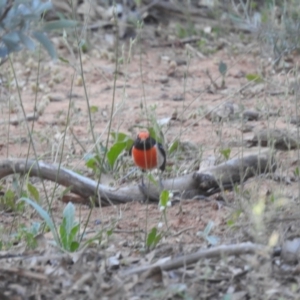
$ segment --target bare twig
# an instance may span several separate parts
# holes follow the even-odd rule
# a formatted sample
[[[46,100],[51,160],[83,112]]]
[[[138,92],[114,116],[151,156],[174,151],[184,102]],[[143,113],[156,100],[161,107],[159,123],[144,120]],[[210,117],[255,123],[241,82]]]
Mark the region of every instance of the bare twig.
[[[239,255],[261,253],[269,253],[270,251],[269,247],[262,245],[255,244],[251,243],[240,243],[242,244],[226,245],[221,246],[199,251],[191,254],[181,256],[162,263],[155,263],[151,265],[138,267],[121,273],[121,276],[124,277],[129,276],[135,274],[139,274],[149,270],[155,267],[160,267],[163,271],[168,271],[176,269],[195,263],[201,259],[216,258],[216,257],[221,258],[226,256]]]
[[[208,70],[206,70],[205,73],[210,80],[211,84],[213,85],[216,90],[220,89],[220,88],[217,84],[213,79],[210,74]]]
[[[173,237],[179,236],[180,235],[185,232],[189,230],[191,230],[195,228],[196,227],[193,226],[185,228],[178,232],[174,234],[173,233]]]
[[[46,275],[34,272],[29,271],[24,269],[13,267],[0,267],[0,273],[7,273],[18,276],[25,277],[28,279],[36,280],[41,281],[47,281],[48,279],[48,277]]]

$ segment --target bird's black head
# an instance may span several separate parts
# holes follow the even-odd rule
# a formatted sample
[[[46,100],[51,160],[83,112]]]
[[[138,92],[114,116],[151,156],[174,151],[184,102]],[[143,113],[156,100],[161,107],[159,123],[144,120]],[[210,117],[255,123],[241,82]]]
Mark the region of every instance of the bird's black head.
[[[137,137],[134,143],[134,147],[137,149],[142,150],[148,150],[152,148],[156,143],[155,139],[152,138],[148,132],[140,132],[137,136]]]

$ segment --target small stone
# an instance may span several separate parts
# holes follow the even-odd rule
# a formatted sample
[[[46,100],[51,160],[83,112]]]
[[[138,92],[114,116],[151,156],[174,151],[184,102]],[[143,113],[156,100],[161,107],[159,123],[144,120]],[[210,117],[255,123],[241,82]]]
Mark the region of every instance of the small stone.
[[[173,97],[172,100],[175,101],[183,101],[184,99],[183,95],[177,95]]]
[[[159,83],[165,84],[169,82],[169,78],[167,76],[163,76],[159,78],[154,81],[159,82],[161,82]]]
[[[169,67],[169,68],[167,72],[168,76],[173,76],[175,73],[177,69],[177,65],[176,61],[172,60],[171,62],[170,60]]]
[[[254,126],[249,124],[244,124],[238,129],[242,132],[245,133],[252,132],[254,128]]]
[[[177,66],[187,65],[187,60],[182,58],[178,58],[177,60],[176,58],[176,62]]]
[[[59,84],[57,83],[61,83],[64,79],[64,77],[60,74],[55,74],[52,78],[52,80],[53,82]]]
[[[36,93],[36,92],[40,91],[39,92],[44,90],[44,85],[42,84],[36,84],[34,81],[31,85],[31,90]]]
[[[59,102],[63,101],[64,97],[65,98],[62,94],[57,94],[59,93],[55,94],[55,93],[52,94],[53,93],[47,95],[47,96],[50,102]]]
[[[260,116],[259,112],[252,110],[245,110],[243,113],[243,118],[249,121],[258,120]]]

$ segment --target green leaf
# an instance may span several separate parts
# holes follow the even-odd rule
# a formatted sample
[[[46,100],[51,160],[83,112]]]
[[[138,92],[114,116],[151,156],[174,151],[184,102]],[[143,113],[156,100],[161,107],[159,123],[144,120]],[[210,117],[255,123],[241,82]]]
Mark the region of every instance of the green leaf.
[[[219,243],[219,238],[215,236],[206,236],[206,240],[213,246],[214,246]]]
[[[153,246],[156,246],[158,244],[162,237],[162,234],[157,234],[159,235],[156,235]]]
[[[18,202],[24,201],[25,202],[30,205],[35,209],[51,231],[55,241],[58,246],[60,245],[60,241],[56,231],[55,228],[54,224],[50,216],[47,211],[44,210],[40,205],[28,198],[23,197],[21,198],[20,198]]]
[[[178,149],[179,149],[179,144],[180,146],[179,140],[175,140],[170,146],[168,151],[170,155],[171,154],[174,152]]]
[[[7,201],[16,199],[15,198],[15,193],[10,189],[6,191],[5,194],[5,200]]]
[[[76,241],[72,241],[70,247],[70,249],[68,249],[72,252],[75,252],[79,247],[80,243],[79,245],[79,242]]]
[[[299,177],[300,173],[299,167],[296,167],[296,168],[294,172],[295,176]]]
[[[152,174],[153,173],[149,173],[148,172],[147,177],[152,184],[156,186],[158,185],[158,182],[157,182]]]
[[[231,149],[229,148],[225,149],[220,150],[220,152],[224,157],[227,161],[228,160],[230,156],[231,152]]]
[[[234,220],[231,219],[226,222],[227,226],[231,227],[234,226],[235,223]]]
[[[99,112],[97,111],[99,110],[97,106],[91,106],[90,108],[90,112],[93,113]]]
[[[70,241],[74,241],[76,236],[78,233],[80,229],[80,223],[79,223],[74,226],[73,227],[70,233],[69,238]]]
[[[113,229],[109,229],[109,231],[108,229],[106,233],[108,237],[112,235],[113,233]]]
[[[127,144],[126,140],[125,142],[120,142],[116,143],[111,147],[107,153],[107,158],[110,165],[113,169],[113,167],[116,161],[122,152],[123,151],[126,149]]]
[[[275,199],[276,201],[275,196],[274,194],[271,194],[269,198],[269,199],[271,203],[275,203]]]
[[[263,82],[263,79],[260,75],[256,74],[248,74],[247,73],[246,78],[248,81],[253,81],[257,83]]]
[[[73,20],[56,20],[58,21],[53,21],[45,23],[43,27],[43,31],[48,31],[60,29],[73,28],[75,28],[78,24],[78,22]]]
[[[32,51],[35,49],[35,45],[33,41],[21,31],[18,32],[20,40],[25,46],[27,48]]]
[[[235,224],[239,217],[242,212],[241,210],[238,210],[234,211],[231,215],[231,219],[228,220],[227,223],[228,226],[233,226]]]
[[[222,60],[219,64],[219,71],[223,77],[226,75],[227,70],[227,66]]]
[[[65,221],[66,231],[66,232],[68,236],[70,235],[73,228],[75,224],[75,207],[72,202],[69,202],[66,206],[63,212],[63,221]]]
[[[134,141],[133,140],[131,137],[123,133],[119,132],[111,132],[111,136],[113,137],[115,143],[120,142],[125,142],[125,140],[127,144],[126,146],[126,150],[128,150],[128,152],[131,147]]]
[[[35,201],[39,202],[40,198],[39,193],[35,186],[31,185],[33,184],[28,183],[27,185],[27,189],[29,193],[33,198]]]
[[[62,223],[59,228],[59,232],[62,245],[62,248],[66,250],[68,249],[68,235],[66,229],[66,221],[67,220],[63,219]]]
[[[83,40],[80,41],[79,46],[80,47],[82,52],[85,53],[87,53],[89,49],[89,47],[87,41],[83,39]]]
[[[7,48],[9,52],[18,51],[22,48],[20,46],[19,44],[20,40],[18,33],[15,31],[14,31],[6,34],[1,37],[1,41],[4,43]]]
[[[169,191],[167,190],[163,190],[160,194],[160,203],[159,201],[160,206],[166,207],[170,197]]]
[[[53,8],[51,1],[47,1],[47,2],[42,3],[41,2],[39,6],[35,8],[35,13],[40,15],[41,14]]]
[[[128,139],[130,139],[130,137],[124,133],[118,132],[111,132],[111,136],[113,137],[115,143],[118,142],[122,142]]]
[[[33,34],[34,38],[46,49],[48,53],[51,57],[53,59],[57,58],[56,57],[56,51],[52,43],[45,34],[41,32],[35,31]]]
[[[69,65],[69,60],[66,59],[60,56],[59,59],[61,61],[65,63],[68,63]]]
[[[163,144],[164,144],[163,138],[160,133],[160,128],[156,121],[154,127],[150,127],[149,126],[148,131],[150,135],[150,136],[160,143]]]
[[[154,226],[148,235],[147,234],[147,239],[146,244],[149,249],[155,242],[155,240],[157,232],[157,228],[155,227]]]
[[[128,139],[130,140],[127,140],[127,144],[126,149],[128,152],[132,146],[134,142],[132,139]]]
[[[29,230],[33,235],[37,235],[38,234],[41,227],[41,223],[39,222],[33,222]]]
[[[92,154],[88,154],[84,155],[84,158],[86,167],[92,169],[94,171],[96,171],[96,167],[97,169],[98,167],[101,163],[101,161],[98,155]]]
[[[203,232],[203,234],[207,237],[212,229],[214,225],[214,222],[213,221],[209,221]]]
[[[89,153],[85,153],[83,158],[85,162],[86,163],[92,159],[95,159],[95,154]]]

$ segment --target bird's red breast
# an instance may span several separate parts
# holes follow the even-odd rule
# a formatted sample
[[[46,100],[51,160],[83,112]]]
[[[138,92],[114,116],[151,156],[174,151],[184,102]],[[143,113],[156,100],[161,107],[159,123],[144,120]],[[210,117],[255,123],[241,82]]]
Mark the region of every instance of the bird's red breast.
[[[157,155],[157,151],[156,144],[149,149],[147,150],[141,150],[135,147],[133,147],[132,152],[132,157],[135,164],[136,165],[142,169],[144,170],[156,168],[158,167]]]
[[[161,144],[151,137],[148,132],[140,132],[137,137],[132,147],[129,152],[132,157],[135,164],[137,166],[143,170],[158,168],[164,171],[166,162],[166,155],[164,150]]]

